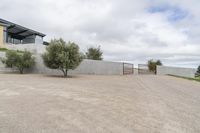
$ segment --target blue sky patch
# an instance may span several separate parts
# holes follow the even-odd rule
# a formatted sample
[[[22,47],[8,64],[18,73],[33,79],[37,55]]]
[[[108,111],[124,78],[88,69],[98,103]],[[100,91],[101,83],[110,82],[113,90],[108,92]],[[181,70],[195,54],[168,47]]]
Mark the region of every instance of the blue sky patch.
[[[188,16],[188,12],[187,11],[180,8],[176,6],[162,5],[160,6],[153,6],[148,9],[148,12],[153,13],[162,13],[166,14],[169,21],[173,22],[181,20]]]

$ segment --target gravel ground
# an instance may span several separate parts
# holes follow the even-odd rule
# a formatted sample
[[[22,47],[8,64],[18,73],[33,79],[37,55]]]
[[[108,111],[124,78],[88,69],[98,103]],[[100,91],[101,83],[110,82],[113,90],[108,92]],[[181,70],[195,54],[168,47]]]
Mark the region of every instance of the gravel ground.
[[[51,77],[39,75],[26,75],[4,74],[0,74],[0,133],[66,133],[70,132],[75,133],[149,133],[147,132],[156,133],[200,133],[200,82],[192,81],[166,76],[155,76],[151,75],[141,76],[79,76],[65,79],[58,77]]]

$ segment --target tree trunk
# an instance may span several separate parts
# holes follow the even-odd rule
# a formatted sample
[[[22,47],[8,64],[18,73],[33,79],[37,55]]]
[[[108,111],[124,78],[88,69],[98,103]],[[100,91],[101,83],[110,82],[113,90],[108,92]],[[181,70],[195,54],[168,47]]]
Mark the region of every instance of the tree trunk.
[[[62,73],[63,72],[65,78],[68,76],[67,73],[69,71],[62,69]]]
[[[23,74],[23,68],[19,68],[20,74]]]

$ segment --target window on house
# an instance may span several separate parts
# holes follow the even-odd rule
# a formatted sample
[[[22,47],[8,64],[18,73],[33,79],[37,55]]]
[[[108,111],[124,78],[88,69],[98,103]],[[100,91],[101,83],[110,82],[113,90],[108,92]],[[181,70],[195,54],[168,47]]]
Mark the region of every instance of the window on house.
[[[5,27],[4,26],[3,35],[3,40],[5,44],[7,41],[7,31],[6,33],[7,28]]]

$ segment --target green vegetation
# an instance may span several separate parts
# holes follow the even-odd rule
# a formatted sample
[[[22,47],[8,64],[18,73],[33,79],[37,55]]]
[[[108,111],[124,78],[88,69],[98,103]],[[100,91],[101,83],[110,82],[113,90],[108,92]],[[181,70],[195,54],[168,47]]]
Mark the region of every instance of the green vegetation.
[[[200,81],[200,75],[199,77],[195,77],[196,80]]]
[[[197,69],[197,73],[200,73],[200,65]]]
[[[32,67],[35,63],[35,59],[30,52],[26,51],[22,52],[22,51],[20,52],[12,50],[7,50],[6,53],[6,57],[1,59],[2,63],[6,64],[6,67],[13,68],[17,68],[19,70],[20,74],[23,74],[24,73],[24,69],[27,69]]]
[[[178,77],[176,78],[181,78],[189,80],[192,80],[200,82],[200,75],[199,77],[191,78],[179,76],[171,75],[169,73],[169,76]]]
[[[149,71],[157,73],[156,72],[156,66],[159,65],[161,66],[162,64],[163,63],[159,60],[154,60],[152,59],[148,61],[148,67]]]
[[[200,65],[197,69],[197,71],[195,75],[196,77],[200,77]]]
[[[63,39],[54,39],[53,41],[52,39],[46,49],[47,52],[42,55],[43,60],[46,67],[53,69],[58,69],[62,71],[64,75],[64,77],[67,77],[67,73],[69,69],[74,69],[81,63],[82,59],[82,55],[79,51],[79,46],[74,43],[70,42],[66,43]]]
[[[25,51],[17,50],[10,50],[6,48],[0,48],[0,52],[15,51],[19,53],[23,53]]]
[[[8,50],[7,48],[0,48],[0,52],[4,52]]]
[[[86,57],[87,59],[98,60],[103,60],[102,56],[103,54],[103,53],[100,48],[100,46],[96,47],[98,48],[92,47],[88,48],[86,53]]]

